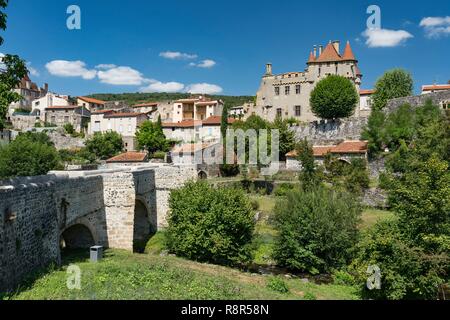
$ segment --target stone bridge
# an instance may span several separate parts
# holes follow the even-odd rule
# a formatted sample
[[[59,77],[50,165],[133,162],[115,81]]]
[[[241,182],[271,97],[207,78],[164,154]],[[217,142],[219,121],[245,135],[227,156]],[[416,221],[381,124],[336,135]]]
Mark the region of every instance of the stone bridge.
[[[166,226],[166,216],[168,208],[168,198],[171,190],[180,186],[187,180],[197,177],[195,168],[162,165],[157,167],[125,168],[110,170],[78,172],[53,172],[46,176],[14,179],[0,182],[0,291],[10,289],[22,280],[25,275],[52,262],[59,264],[61,260],[61,248],[87,248],[95,244],[107,247],[131,250],[135,247],[143,246],[155,231]]]

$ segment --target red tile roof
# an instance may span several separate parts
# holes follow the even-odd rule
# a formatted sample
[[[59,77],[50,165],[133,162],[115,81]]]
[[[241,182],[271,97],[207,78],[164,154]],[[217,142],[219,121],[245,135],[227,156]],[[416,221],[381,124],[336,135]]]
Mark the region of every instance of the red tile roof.
[[[446,85],[428,85],[422,86],[422,91],[426,91],[443,90],[450,90],[450,84]]]
[[[68,106],[50,106],[45,109],[48,110],[57,110],[72,109],[76,109],[81,108],[80,106],[70,105]]]
[[[315,62],[316,59],[312,51],[311,51],[309,56],[308,63]]]
[[[118,155],[107,160],[107,163],[117,163],[136,162],[145,162],[148,158],[148,154],[144,152],[127,152]]]
[[[172,127],[185,128],[193,127],[202,125],[202,121],[186,120],[182,120],[184,121],[173,123],[175,122],[168,122],[162,123],[162,127],[168,128]]]
[[[105,103],[105,101],[100,100],[92,98],[84,97],[78,97],[78,99],[82,100],[89,103],[96,104],[104,105]]]
[[[212,116],[203,121],[203,125],[221,125],[222,117],[220,116]],[[236,120],[233,118],[229,118],[228,120],[228,124],[231,124],[235,122]]]
[[[198,106],[205,106],[218,104],[218,101],[214,100],[215,101],[200,101],[195,104]]]
[[[142,116],[147,114],[145,113],[135,113],[131,112],[123,113],[118,112],[116,113],[109,113],[105,115],[105,118],[129,118]]]
[[[359,93],[361,94],[359,95],[370,95],[375,93],[375,90],[371,89],[361,89]]]
[[[349,41],[348,40],[342,56],[342,60],[349,61],[356,61],[355,57],[351,48]]]
[[[313,146],[313,153],[315,157],[324,157],[327,153],[340,154],[350,154],[348,153],[357,154],[355,153],[365,154],[368,149],[368,141],[345,141],[335,146]],[[287,157],[296,157],[298,153],[294,150],[286,154]]]
[[[316,62],[331,62],[342,61],[342,59],[338,52],[336,50],[332,43],[329,43],[325,48],[322,53],[317,59]]]
[[[99,110],[91,112],[91,115],[100,114],[112,113],[115,111],[113,110]]]

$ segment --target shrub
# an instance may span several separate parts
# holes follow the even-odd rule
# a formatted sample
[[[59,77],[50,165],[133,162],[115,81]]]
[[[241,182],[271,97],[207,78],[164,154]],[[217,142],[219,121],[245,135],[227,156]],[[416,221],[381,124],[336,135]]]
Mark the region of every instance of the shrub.
[[[220,168],[220,172],[221,176],[226,177],[233,177],[238,175],[240,171],[239,169],[239,165],[235,164],[223,164],[218,168]]]
[[[0,178],[8,178],[18,176],[33,176],[46,174],[51,170],[55,170],[60,168],[60,159],[57,151],[46,134],[42,133],[28,133],[19,135],[14,141],[4,147],[0,147]]]
[[[359,244],[357,257],[352,265],[354,271],[361,286],[363,297],[373,299],[436,299],[439,286],[448,281],[448,267],[450,262],[447,254],[438,255],[427,254],[421,248],[412,246],[402,238],[401,232],[397,221],[391,220],[378,223],[366,233],[363,239]],[[368,290],[366,284],[368,278],[367,269],[371,265],[379,266],[381,273],[381,289]]]
[[[317,300],[317,297],[313,294],[309,292],[308,292],[304,295],[304,299],[307,300]]]
[[[278,197],[282,197],[286,196],[288,192],[292,191],[295,187],[295,185],[294,184],[286,183],[282,183],[275,188],[274,195]]]
[[[318,83],[311,93],[310,99],[311,109],[312,111],[317,117],[327,119],[346,118],[352,115],[358,102],[358,95],[354,84],[348,79],[342,76],[336,75],[330,75],[318,82]]]
[[[386,72],[377,81],[375,85],[375,92],[372,98],[373,100],[373,109],[379,110],[385,107],[388,100],[390,99],[402,97],[411,96],[413,92],[413,80],[410,73],[402,69],[394,69]]]
[[[238,189],[222,188],[215,189],[204,182],[188,182],[184,187],[171,192],[169,203],[171,211],[168,218],[169,225],[167,232],[167,242],[169,250],[176,255],[183,256],[194,260],[229,265],[242,263],[250,260],[250,246],[255,226],[254,216],[251,204],[243,191]]]
[[[286,199],[280,199],[275,206],[275,223],[279,234],[276,239],[275,244],[274,257],[278,264],[289,269],[314,273],[329,271],[333,268],[339,268],[351,260],[351,250],[357,241],[357,227],[361,211],[359,203],[346,193],[334,192],[321,187],[309,192],[297,190],[288,193]]]
[[[157,159],[164,160],[166,156],[166,152],[160,151],[158,152],[154,152],[152,156],[153,159]]]
[[[144,121],[140,126],[136,134],[136,137],[139,147],[146,150],[150,153],[154,153],[158,151],[168,151],[169,147],[169,143],[165,136],[160,122],[159,121],[155,123],[150,121]]]
[[[268,288],[273,291],[285,294],[289,292],[289,289],[287,285],[283,280],[278,277],[270,277],[267,282],[267,288]]]
[[[118,133],[113,131],[111,131],[104,133],[95,133],[93,137],[86,141],[86,150],[91,153],[95,155],[98,159],[105,160],[110,158],[120,153],[123,149],[123,142],[122,138]]]
[[[251,203],[252,208],[255,212],[256,211],[260,208],[260,205],[258,201],[256,200],[252,200]]]
[[[70,135],[73,135],[75,132],[75,130],[72,124],[70,123],[68,123],[63,126],[63,127],[66,133]]]

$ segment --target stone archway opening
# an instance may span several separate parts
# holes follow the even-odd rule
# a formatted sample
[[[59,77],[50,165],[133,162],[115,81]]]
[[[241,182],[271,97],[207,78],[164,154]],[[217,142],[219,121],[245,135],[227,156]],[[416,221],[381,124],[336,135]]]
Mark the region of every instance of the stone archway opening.
[[[95,245],[95,240],[93,235],[89,228],[82,224],[76,224],[66,229],[61,235],[60,242],[60,246],[62,250],[86,249],[91,247]]]
[[[154,229],[150,221],[150,213],[145,203],[138,199],[136,199],[135,204],[134,218],[133,237],[133,251],[136,253],[144,253],[147,243],[151,237],[154,233]]]

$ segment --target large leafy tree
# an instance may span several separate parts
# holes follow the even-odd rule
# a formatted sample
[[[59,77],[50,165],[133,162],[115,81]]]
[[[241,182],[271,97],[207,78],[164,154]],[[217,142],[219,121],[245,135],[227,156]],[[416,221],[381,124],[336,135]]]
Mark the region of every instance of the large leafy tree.
[[[373,109],[380,110],[384,108],[390,99],[402,97],[411,96],[413,92],[413,81],[412,77],[410,73],[402,69],[394,69],[386,72],[378,79],[375,85],[375,92],[372,97],[373,101]]]
[[[23,77],[28,73],[25,62],[16,55],[8,55],[0,56],[0,130],[3,130],[5,125],[5,120],[8,108],[11,103],[18,101],[22,98],[20,95],[12,91],[20,82]],[[6,19],[7,17],[5,13],[2,9],[5,9],[8,3],[8,0],[0,0],[0,30],[6,30]],[[3,38],[0,36],[0,46],[3,42]]]
[[[28,176],[43,175],[48,173],[48,171],[58,169],[60,164],[59,154],[46,134],[28,133],[19,135],[14,141],[4,147],[0,147],[0,178],[8,178],[18,176]]]
[[[105,160],[114,156],[121,152],[123,149],[123,142],[122,137],[118,133],[113,131],[111,131],[104,133],[95,133],[93,137],[86,141],[86,150],[90,153],[94,154],[98,159]]]
[[[311,110],[317,117],[325,119],[330,119],[345,118],[351,116],[353,113],[359,100],[355,85],[348,79],[342,76],[334,75],[330,75],[323,79],[319,82],[311,93],[310,100]]]
[[[169,143],[164,134],[162,128],[160,121],[154,123],[150,121],[146,121],[142,123],[136,134],[137,141],[140,148],[146,150],[152,154],[158,151],[167,151],[169,147]]]

